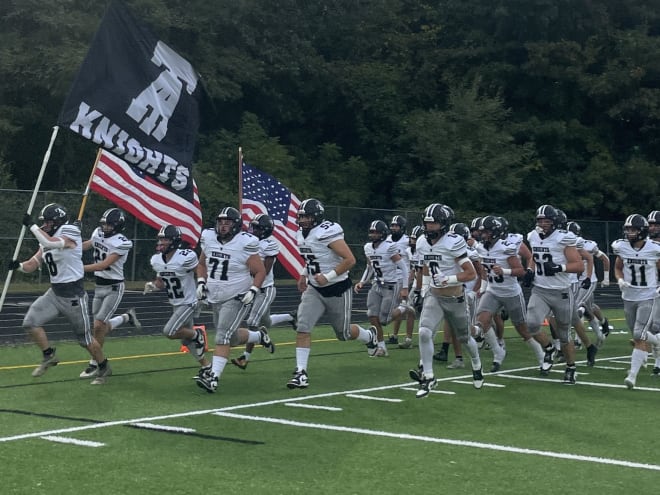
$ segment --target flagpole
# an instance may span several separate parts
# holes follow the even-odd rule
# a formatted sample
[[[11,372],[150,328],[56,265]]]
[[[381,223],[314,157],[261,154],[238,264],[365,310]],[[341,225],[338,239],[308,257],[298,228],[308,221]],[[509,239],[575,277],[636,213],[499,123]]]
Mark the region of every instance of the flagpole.
[[[48,161],[49,161],[53,145],[59,130],[59,126],[54,126],[53,130],[47,150],[43,158],[40,172],[38,176],[32,196],[28,207],[26,213],[30,215],[36,201],[36,197],[39,191],[40,185],[42,181]],[[14,271],[9,269],[5,282],[2,293],[0,297],[0,312],[2,309],[7,292]],[[12,259],[13,260],[17,259],[20,252],[21,245],[24,238],[26,229],[25,225],[22,225],[17,244]]]
[[[86,205],[90,191],[92,181],[102,153],[102,148],[99,147],[93,167],[85,191],[83,192],[83,196],[80,209],[78,215],[77,219],[79,222],[82,221],[83,216]]]
[[[238,150],[238,202],[239,210],[242,215],[242,161],[243,163],[242,147],[239,147]]]

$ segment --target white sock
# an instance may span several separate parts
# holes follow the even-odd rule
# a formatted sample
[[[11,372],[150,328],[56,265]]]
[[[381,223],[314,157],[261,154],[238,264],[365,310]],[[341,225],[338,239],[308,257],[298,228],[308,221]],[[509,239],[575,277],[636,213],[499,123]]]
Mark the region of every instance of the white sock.
[[[430,378],[434,376],[433,369],[433,355],[434,349],[432,335],[432,331],[427,328],[422,327],[419,331],[419,346],[420,356],[425,377]]]
[[[356,325],[358,328],[359,332],[358,336],[356,340],[357,340],[365,344],[370,342],[371,340],[371,332],[358,325]]]
[[[212,361],[212,371],[213,375],[219,378],[223,372],[224,369],[227,362],[227,358],[219,356],[214,355]]]
[[[471,365],[473,370],[478,370],[482,368],[482,366],[478,350],[478,345],[473,337],[469,336],[466,346],[468,353],[471,357]]]
[[[128,321],[128,317],[126,314],[126,319],[124,319],[124,315],[120,315],[112,318],[108,322],[111,328],[112,329],[113,329]]]
[[[308,362],[311,350],[310,348],[304,348],[296,347],[296,356],[297,370],[301,371],[302,370],[307,370]]]
[[[645,363],[647,359],[648,353],[640,349],[635,348],[632,352],[631,357],[631,362],[630,375],[636,377],[639,372],[641,368]]]
[[[287,313],[283,313],[285,314],[280,314],[270,315],[271,321],[271,326],[274,326],[283,323],[288,323],[293,321],[293,319],[291,315]]]
[[[251,355],[251,353],[246,351],[243,352],[243,356],[247,362],[248,360],[249,362],[249,359]]]
[[[248,330],[248,338],[247,343],[260,343],[261,339],[261,335],[259,331],[254,331]]]
[[[536,357],[539,364],[543,364],[544,360],[545,353],[541,344],[532,337],[528,340],[526,342],[532,350]]]

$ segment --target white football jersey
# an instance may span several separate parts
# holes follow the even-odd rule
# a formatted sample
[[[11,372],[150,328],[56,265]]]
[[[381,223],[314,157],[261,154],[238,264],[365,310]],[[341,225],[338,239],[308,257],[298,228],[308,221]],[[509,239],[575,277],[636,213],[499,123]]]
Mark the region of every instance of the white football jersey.
[[[91,239],[93,250],[93,255],[95,263],[101,262],[107,258],[107,256],[113,253],[119,255],[118,259],[104,270],[96,271],[94,273],[97,277],[110,280],[124,281],[124,265],[127,259],[129,252],[133,245],[132,241],[126,238],[123,234],[119,233],[107,238],[103,234],[102,229],[99,227],[94,230]]]
[[[41,248],[43,253],[43,261],[47,268],[50,278],[51,283],[66,283],[75,282],[83,278],[84,272],[82,258],[82,241],[80,229],[72,224],[64,224],[57,229],[52,237],[57,238],[61,238],[65,237],[76,243],[75,248]]]
[[[207,273],[208,301],[212,303],[223,302],[249,290],[253,283],[253,279],[247,264],[248,258],[253,255],[259,255],[260,250],[259,239],[252,234],[242,231],[237,234],[227,243],[222,243],[218,240],[216,230],[211,228],[202,232],[200,243],[201,249],[206,257]]]
[[[163,280],[170,304],[174,306],[195,304],[197,302],[196,291],[196,283],[194,271],[198,264],[198,258],[195,252],[189,249],[177,249],[169,261],[165,261],[165,256],[161,253],[157,253],[153,255],[150,261],[152,267],[156,273],[158,278]]]
[[[404,233],[401,238],[397,241],[393,241],[391,234],[387,236],[386,240],[394,243],[397,247],[399,253],[406,263],[409,263],[410,259],[408,256],[409,236]]]
[[[658,284],[658,273],[657,264],[660,257],[660,243],[647,239],[644,244],[639,250],[632,247],[630,243],[624,239],[618,239],[612,243],[613,252],[623,261],[623,270],[624,280],[630,283],[631,287],[622,288],[622,299],[629,301],[642,301],[652,299],[656,296],[655,291]]]
[[[511,268],[508,259],[513,256],[517,257],[520,244],[515,242],[511,243],[507,239],[499,239],[488,249],[481,244],[479,245],[478,250],[481,257],[481,263],[486,271],[488,283],[487,287],[487,291],[499,297],[510,297],[520,294],[521,290],[516,277],[509,275],[496,275],[492,269],[494,265],[498,265],[504,268]]]
[[[400,254],[399,247],[395,242],[386,240],[379,243],[377,247],[374,247],[374,243],[369,242],[364,245],[364,252],[367,259],[374,271],[374,283],[394,283],[402,280],[402,274],[393,260],[392,262],[392,257]]]
[[[583,239],[583,249],[592,255],[594,259],[594,264],[598,253],[600,251],[596,242],[592,240]],[[595,268],[595,265],[592,271],[591,280],[593,284],[598,280]],[[581,280],[585,278],[586,274],[587,263],[588,262],[584,261],[584,270],[583,274],[579,278]]]
[[[307,282],[313,286],[317,286],[313,276],[318,273],[327,273],[335,268],[342,261],[341,257],[328,247],[334,241],[344,239],[344,233],[342,228],[339,224],[326,220],[311,229],[306,237],[304,237],[301,228],[296,235],[297,245],[301,256],[305,261],[307,269]],[[339,274],[333,285],[348,278],[348,272]]]
[[[259,254],[262,260],[270,256],[277,257],[280,251],[280,246],[276,239],[272,235],[264,239],[259,240]],[[273,286],[274,284],[274,279],[273,270],[271,269],[266,275],[261,287],[263,288]],[[276,262],[276,258],[273,267],[273,269]]]
[[[566,289],[570,287],[571,281],[570,273],[564,272],[559,272],[555,274],[546,274],[544,268],[544,262],[552,262],[559,265],[568,263],[564,251],[566,247],[577,245],[577,238],[572,232],[564,230],[557,229],[548,236],[542,239],[536,230],[531,231],[527,237],[536,267],[536,275],[533,282],[535,286],[550,289]]]
[[[463,237],[452,233],[447,233],[440,238],[434,245],[430,244],[425,236],[418,238],[416,248],[422,264],[428,266],[430,274],[436,274],[440,271],[446,275],[455,275],[463,271],[456,261],[456,259],[467,255],[467,243]],[[430,283],[430,287],[439,287],[434,284],[432,276]]]

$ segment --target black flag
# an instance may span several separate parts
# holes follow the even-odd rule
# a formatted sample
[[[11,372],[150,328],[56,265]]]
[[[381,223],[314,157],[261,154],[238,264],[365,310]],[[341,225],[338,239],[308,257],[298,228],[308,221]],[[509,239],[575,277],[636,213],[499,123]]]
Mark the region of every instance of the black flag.
[[[96,143],[129,164],[141,173],[145,173],[189,202],[193,202],[192,160],[199,123],[199,100],[202,90],[198,74],[188,62],[136,21],[121,2],[113,0],[109,6],[66,99],[58,120],[58,124]]]

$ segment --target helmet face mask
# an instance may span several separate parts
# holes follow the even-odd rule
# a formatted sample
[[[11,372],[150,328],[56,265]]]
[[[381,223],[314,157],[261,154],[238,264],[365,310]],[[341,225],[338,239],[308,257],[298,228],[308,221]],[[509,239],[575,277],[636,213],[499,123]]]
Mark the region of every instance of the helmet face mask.
[[[216,224],[215,228],[218,239],[222,242],[226,242],[232,239],[235,235],[241,231],[242,225],[242,221],[241,216],[237,209],[232,207],[226,207],[221,210],[216,219]]]
[[[390,228],[392,239],[395,242],[401,239],[406,230],[407,221],[406,218],[400,215],[395,215],[392,219],[390,226]]]
[[[628,216],[624,223],[623,232],[624,237],[630,244],[634,244],[647,238],[649,234],[649,224],[646,218],[638,214],[635,214]]]
[[[274,224],[272,220],[268,215],[264,214],[260,214],[255,216],[250,223],[250,229],[253,234],[261,240],[265,239],[271,235],[274,229]]]
[[[368,234],[370,242],[375,243],[381,242],[386,239],[390,231],[384,221],[378,220],[374,220],[370,225]]]
[[[497,240],[504,238],[503,224],[499,218],[494,216],[489,215],[482,219],[479,231],[480,233],[480,239],[484,247],[488,248],[497,242]]]
[[[470,232],[472,237],[475,241],[480,242],[481,240],[481,232],[480,230],[481,224],[483,217],[475,217],[472,221],[469,228],[470,228]]]
[[[453,212],[448,206],[437,203],[435,203],[428,206],[425,210],[423,216],[423,221],[425,236],[430,240],[434,240],[443,236],[449,229]]]
[[[112,208],[105,211],[102,216],[99,223],[104,238],[108,238],[124,231],[125,223],[125,216],[122,210],[116,208]]]
[[[179,228],[173,225],[168,225],[161,228],[157,236],[158,242],[157,241],[156,251],[165,255],[177,249],[180,245],[182,240],[181,237],[181,233]]]
[[[536,221],[537,231],[542,238],[551,235],[557,227],[558,212],[552,205],[543,205],[537,209],[536,216]]]
[[[310,198],[303,201],[300,205],[297,214],[297,221],[299,226],[305,233],[307,232],[324,221],[324,208],[321,202],[314,198]]]
[[[39,215],[38,219],[43,223],[41,229],[45,231],[47,234],[52,236],[60,226],[68,222],[68,215],[66,209],[62,206],[56,203],[52,203],[43,207]]]

